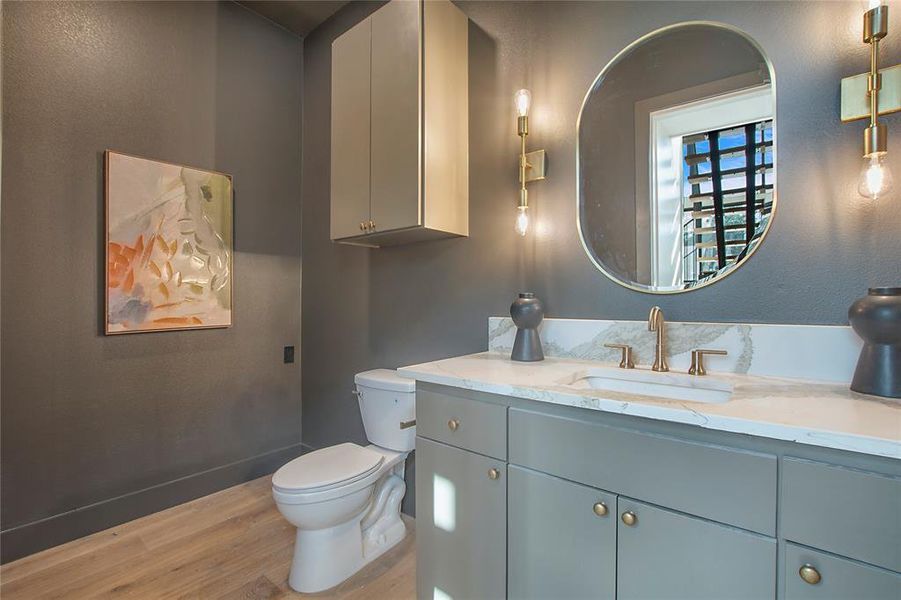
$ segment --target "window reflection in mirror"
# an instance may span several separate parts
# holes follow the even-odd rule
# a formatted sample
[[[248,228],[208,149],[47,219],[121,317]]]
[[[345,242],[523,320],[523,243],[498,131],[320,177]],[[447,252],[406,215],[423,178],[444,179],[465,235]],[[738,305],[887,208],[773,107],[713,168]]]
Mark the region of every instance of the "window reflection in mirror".
[[[775,207],[774,135],[775,108],[771,68],[758,47],[745,35],[727,27],[709,24],[684,24],[649,35],[626,49],[600,74],[585,98],[578,131],[579,227],[584,246],[594,263],[611,278],[632,288],[652,292],[686,291],[716,280],[741,264],[763,239]]]

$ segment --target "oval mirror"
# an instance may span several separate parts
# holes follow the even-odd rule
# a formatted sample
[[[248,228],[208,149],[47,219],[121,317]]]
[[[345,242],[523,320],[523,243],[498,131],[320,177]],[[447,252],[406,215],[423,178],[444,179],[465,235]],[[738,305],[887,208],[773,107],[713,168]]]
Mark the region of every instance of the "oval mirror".
[[[684,23],[653,32],[625,48],[601,71],[586,95],[579,117],[577,151],[578,187],[578,226],[583,246],[594,264],[614,281],[635,290],[653,293],[672,293],[692,290],[719,280],[745,262],[764,239],[775,208],[775,96],[772,67],[757,44],[745,34],[728,26],[709,23]]]

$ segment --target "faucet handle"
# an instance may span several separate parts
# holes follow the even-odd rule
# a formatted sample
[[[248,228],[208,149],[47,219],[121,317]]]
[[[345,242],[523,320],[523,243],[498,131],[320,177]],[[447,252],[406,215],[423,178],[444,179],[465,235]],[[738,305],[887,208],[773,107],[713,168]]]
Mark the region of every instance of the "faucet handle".
[[[727,355],[727,351],[716,349],[695,349],[691,351],[691,363],[688,373],[692,375],[702,376],[706,374],[703,357],[706,355]]]
[[[609,348],[620,349],[622,353],[619,367],[625,369],[631,369],[635,367],[633,359],[633,353],[632,346],[625,344],[604,344],[604,346]]]

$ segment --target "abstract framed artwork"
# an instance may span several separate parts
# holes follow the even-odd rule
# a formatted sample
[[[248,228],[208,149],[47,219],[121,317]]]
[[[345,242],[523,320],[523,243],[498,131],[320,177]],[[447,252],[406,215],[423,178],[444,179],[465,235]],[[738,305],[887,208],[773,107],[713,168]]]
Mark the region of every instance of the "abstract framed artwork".
[[[232,323],[233,275],[233,188],[231,175],[158,161],[107,150],[105,154],[106,272],[105,331],[107,335],[144,332],[229,327]]]

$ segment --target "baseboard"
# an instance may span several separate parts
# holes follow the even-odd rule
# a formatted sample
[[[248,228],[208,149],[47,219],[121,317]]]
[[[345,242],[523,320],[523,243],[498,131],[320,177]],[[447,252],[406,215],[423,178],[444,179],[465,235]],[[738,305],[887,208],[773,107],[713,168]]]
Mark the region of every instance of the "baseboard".
[[[271,451],[93,504],[0,531],[0,563],[6,563],[57,545],[121,524],[271,473],[287,461],[311,450],[308,445],[300,443]]]

